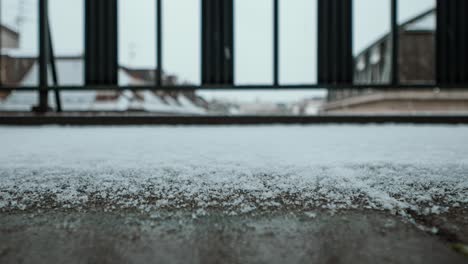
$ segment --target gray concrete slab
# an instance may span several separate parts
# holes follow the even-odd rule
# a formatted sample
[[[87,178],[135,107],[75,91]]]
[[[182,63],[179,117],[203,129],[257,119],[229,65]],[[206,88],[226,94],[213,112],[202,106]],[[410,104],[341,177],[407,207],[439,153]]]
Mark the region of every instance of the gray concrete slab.
[[[193,218],[191,213],[177,213],[176,215],[156,214],[145,215],[133,212],[49,212],[39,213],[0,213],[0,263],[214,263],[426,263],[467,263],[468,259],[450,248],[443,238],[420,230],[415,225],[384,212],[370,211],[344,211],[333,214],[328,211],[318,211],[311,213],[280,213],[244,216],[227,216],[223,214],[211,213],[205,216]]]

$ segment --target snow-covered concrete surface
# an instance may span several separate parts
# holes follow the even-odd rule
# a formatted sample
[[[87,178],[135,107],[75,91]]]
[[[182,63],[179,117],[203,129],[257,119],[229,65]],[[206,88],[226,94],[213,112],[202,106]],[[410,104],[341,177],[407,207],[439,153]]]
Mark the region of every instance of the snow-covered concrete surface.
[[[75,209],[84,210],[101,208],[107,211],[126,209],[135,209],[157,215],[159,211],[190,210],[196,218],[214,210],[230,215],[288,210],[306,212],[322,208],[334,211],[341,209],[375,209],[403,215],[410,214],[423,215],[444,213],[451,208],[465,208],[468,203],[468,126],[346,126],[337,126],[181,127],[32,127],[0,127],[0,211],[48,209]]]
[[[468,126],[344,126],[170,127],[0,127],[0,263],[321,263],[466,263],[468,236]]]
[[[409,263],[413,264],[466,263],[466,258],[452,250],[434,236],[421,232],[413,226],[400,221],[397,217],[378,212],[351,212],[339,212],[333,215],[318,211],[315,217],[276,214],[265,216],[234,216],[210,215],[202,218],[192,219],[189,214],[165,219],[154,219],[131,213],[96,213],[62,212],[0,215],[0,260],[1,264],[18,263],[197,263],[360,263],[366,264],[383,263]]]

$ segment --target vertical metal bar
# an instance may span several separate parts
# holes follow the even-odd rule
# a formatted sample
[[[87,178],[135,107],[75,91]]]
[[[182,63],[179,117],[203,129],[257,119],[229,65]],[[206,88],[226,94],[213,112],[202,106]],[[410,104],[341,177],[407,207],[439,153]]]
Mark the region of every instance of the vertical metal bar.
[[[437,84],[441,85],[465,83],[468,79],[468,66],[467,62],[468,58],[468,52],[466,51],[466,47],[468,40],[467,34],[468,32],[468,22],[465,15],[468,11],[468,5],[466,0],[453,0],[449,1],[445,0],[437,0],[437,7],[437,63],[436,67],[437,77]]]
[[[318,0],[318,84],[334,84],[343,83],[352,84],[353,61],[352,46],[352,0]]]
[[[213,6],[214,8],[213,0],[202,0],[206,2],[206,7],[204,10],[205,21],[206,25],[203,25],[203,29],[206,35],[206,46],[204,47],[204,51],[206,55],[206,60],[205,77],[206,83],[215,83],[213,67],[214,63],[213,61],[214,55],[213,51],[214,49],[213,33],[214,29],[214,25]]]
[[[398,0],[391,0],[391,24],[392,46],[392,84],[394,85],[398,85],[399,83],[399,40],[398,15]]]
[[[274,66],[273,77],[273,84],[275,87],[279,85],[279,0],[274,0],[273,7],[273,23],[274,21],[273,28],[274,41],[273,50],[273,60]]]
[[[49,41],[49,62],[51,67],[52,77],[53,82],[54,86],[58,86],[58,79],[56,66],[54,53],[52,37],[50,23],[49,19],[47,19],[48,43]],[[56,111],[58,112],[62,112],[62,108],[60,96],[60,91],[56,89],[55,88],[54,92],[56,103]]]
[[[96,69],[98,81],[100,85],[101,84],[107,83],[108,79],[105,69],[108,65],[107,63],[109,59],[107,55],[108,49],[104,49],[105,41],[107,38],[103,33],[107,31],[105,29],[107,25],[106,14],[104,10],[108,7],[107,0],[101,0],[97,1],[93,0],[89,0],[96,2],[94,7],[96,8],[98,16],[93,19],[95,19],[94,23],[97,30],[95,30],[96,41],[94,44],[95,48],[94,52],[94,56],[98,62],[96,64],[98,65]]]
[[[108,6],[107,4],[108,9],[105,13],[107,17],[107,24],[111,25],[107,31],[107,35],[108,39],[118,42],[118,18],[117,20],[118,12],[118,6],[117,1],[113,0],[108,0]],[[107,52],[108,59],[107,60],[106,75],[109,76],[109,81],[118,85],[118,44],[113,44],[115,45],[110,45],[110,48],[106,49],[103,47]]]
[[[332,0],[333,6],[332,11],[335,18],[332,20],[333,34],[333,38],[331,42],[333,47],[333,51],[331,54],[333,63],[332,65],[333,79],[335,83],[341,82],[341,68],[344,56],[343,50],[345,46],[343,42],[342,35],[344,29],[342,28],[343,24],[343,15],[345,12],[344,7],[345,9],[344,2],[348,0]]]
[[[221,56],[220,67],[220,78],[219,82],[222,83],[227,83],[227,78],[226,80],[227,75],[226,70],[228,66],[226,54],[227,36],[228,34],[227,29],[228,19],[227,15],[228,3],[229,0],[225,0],[220,2],[221,4],[220,17],[221,15],[220,32],[221,32],[220,37],[220,48],[221,48],[220,52]]]
[[[330,61],[333,63],[329,64],[330,70],[332,83],[338,83],[339,78],[338,73],[338,67],[340,59],[339,54],[342,42],[340,44],[338,37],[340,33],[340,24],[339,22],[341,18],[339,12],[343,6],[342,5],[342,0],[328,0],[331,4],[330,14],[331,22],[330,20],[331,29],[332,27],[329,42],[329,46],[330,44],[332,50],[329,54]]]
[[[117,0],[102,0],[98,1],[92,0],[86,0],[85,3],[86,16],[85,21],[85,81],[86,85],[118,85],[118,41]]]
[[[466,76],[468,72],[467,70],[468,62],[466,48],[468,45],[468,25],[466,17],[466,12],[468,9],[468,1],[461,1],[457,16],[460,17],[460,22],[459,33],[460,39],[461,37],[459,48],[460,54],[459,63],[460,61],[459,69],[459,73],[458,77],[461,83],[466,83],[467,78]]]
[[[231,84],[233,68],[232,60],[233,52],[232,54],[233,39],[232,35],[234,34],[233,30],[233,14],[234,4],[233,0],[229,0],[225,2],[224,15],[225,19],[224,24],[224,63],[225,67],[224,68],[224,73],[223,83],[227,84]]]
[[[333,14],[333,4],[335,0],[318,0],[318,68],[318,82],[321,84],[327,84],[334,80],[333,71],[333,64],[337,62],[333,60],[332,56],[335,51],[335,47],[331,47],[334,43],[333,39],[334,31],[336,30],[332,23],[336,18]]]
[[[209,84],[215,82],[214,78],[214,73],[213,69],[214,65],[213,58],[213,33],[214,29],[213,6],[213,0],[202,0],[202,26],[202,63],[202,84]]]
[[[108,57],[107,56],[107,48],[105,51],[103,48],[105,39],[107,38],[103,33],[105,32],[106,24],[106,12],[103,12],[107,6],[107,0],[101,0],[97,1],[93,0],[89,0],[97,2],[95,7],[99,15],[95,19],[95,27],[97,28],[96,33],[96,41],[94,44],[96,48],[94,52],[96,53],[94,55],[97,60],[97,76],[99,84],[103,84],[107,82],[107,77],[105,69],[107,66]]]
[[[84,10],[85,14],[84,25],[85,30],[84,39],[85,46],[84,49],[84,55],[85,73],[85,77],[84,75],[85,80],[84,84],[88,84],[86,83],[91,80],[90,79],[91,73],[90,75],[91,67],[92,63],[88,65],[88,63],[91,59],[91,57],[89,53],[91,45],[90,45],[88,28],[90,28],[90,26],[89,26],[92,9],[87,1],[85,1],[85,6]]]
[[[157,70],[158,68],[157,76],[157,80],[156,84],[159,88],[163,85],[162,81],[163,73],[163,68],[162,47],[163,43],[162,24],[162,0],[157,0],[157,52]]]
[[[317,72],[316,70],[317,78],[317,83],[322,84],[326,83],[326,78],[327,80],[326,73],[328,71],[323,68],[326,67],[326,57],[325,53],[327,38],[327,31],[325,30],[326,26],[324,22],[326,16],[325,11],[327,10],[326,5],[327,3],[322,0],[318,0],[317,3],[317,35]],[[333,98],[334,91],[328,88],[328,99]]]
[[[201,11],[201,20],[202,24],[201,29],[201,52],[202,56],[201,67],[201,74],[202,84],[219,85],[229,85],[234,83],[234,59],[235,55],[234,48],[234,0],[202,0]]]
[[[351,84],[353,83],[354,79],[354,67],[353,44],[353,14],[353,0],[349,0],[345,2],[345,11],[343,15],[343,22],[342,26],[344,30],[343,35],[343,43],[345,43],[344,51],[343,55],[345,59],[344,58],[343,66],[341,70],[343,73],[342,78]]]
[[[47,65],[49,56],[48,31],[47,27],[48,7],[48,0],[39,0],[39,58],[38,62],[39,69],[38,73],[39,81],[39,99],[38,106],[33,109],[37,112],[48,112],[48,76]]]
[[[446,74],[445,75],[446,68],[442,66],[447,64],[447,58],[443,55],[445,48],[445,39],[447,27],[445,22],[446,20],[446,13],[445,8],[446,6],[444,2],[446,0],[437,0],[436,7],[437,24],[436,37],[436,81],[438,85],[443,84]]]
[[[337,57],[341,63],[337,64],[336,71],[336,78],[341,81],[346,80],[348,76],[347,65],[348,60],[346,55],[347,53],[347,48],[345,42],[345,35],[347,31],[347,23],[346,19],[347,9],[347,2],[350,0],[344,0],[340,5],[337,11],[337,24],[338,26],[336,40],[337,38],[337,43],[342,43],[337,50]]]
[[[461,8],[459,0],[450,0],[451,2],[449,8],[450,27],[449,44],[450,53],[449,54],[450,65],[449,72],[449,78],[451,83],[458,83],[457,77],[457,73],[460,69],[458,68],[459,56],[460,56],[458,47],[460,41],[462,37],[457,34],[461,33],[458,30],[460,23],[460,17],[457,16],[457,10]],[[467,0],[462,0],[465,1]]]
[[[215,28],[214,33],[214,44],[215,42],[214,49],[214,73],[215,77],[214,78],[214,82],[219,85],[222,81],[220,77],[221,73],[220,67],[222,59],[221,53],[222,51],[222,45],[221,36],[222,30],[221,26],[222,22],[222,11],[221,2],[223,2],[226,0],[215,0],[213,1],[214,9],[214,18],[215,16],[214,24]]]

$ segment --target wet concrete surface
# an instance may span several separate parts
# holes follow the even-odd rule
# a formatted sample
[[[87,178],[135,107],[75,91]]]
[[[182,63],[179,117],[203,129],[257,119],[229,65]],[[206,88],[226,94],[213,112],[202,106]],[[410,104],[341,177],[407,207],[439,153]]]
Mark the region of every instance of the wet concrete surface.
[[[302,213],[278,212],[269,214],[242,216],[227,216],[223,214],[212,213],[204,216],[195,217],[190,213],[182,213],[168,215],[161,213],[145,215],[133,212],[79,212],[53,211],[37,213],[19,212],[0,213],[0,263],[219,263],[426,263],[468,263],[468,258],[452,249],[450,236],[442,236],[423,231],[399,216],[394,216],[384,212],[355,210],[332,213],[328,211],[318,211],[310,213]],[[465,211],[428,220],[426,224],[439,221],[444,222],[442,231],[451,235],[453,240],[464,241],[468,224]]]

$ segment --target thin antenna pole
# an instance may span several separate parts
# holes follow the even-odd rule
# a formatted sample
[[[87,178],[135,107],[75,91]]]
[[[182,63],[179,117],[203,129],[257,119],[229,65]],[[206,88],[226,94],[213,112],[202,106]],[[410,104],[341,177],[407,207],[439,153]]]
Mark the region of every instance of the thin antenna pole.
[[[33,109],[37,112],[47,112],[49,108],[48,103],[48,72],[49,48],[48,27],[47,23],[48,13],[48,0],[39,0],[39,52],[38,65],[39,69],[38,73],[39,81],[39,99],[38,106]]]
[[[51,20],[47,19],[47,30],[48,34],[49,54],[49,61],[51,69],[53,84],[56,88],[59,84],[58,76],[56,67],[53,43],[51,30],[50,21]],[[56,104],[56,111],[58,112],[62,112],[62,107],[60,95],[60,91],[56,89],[55,88],[54,92]]]

